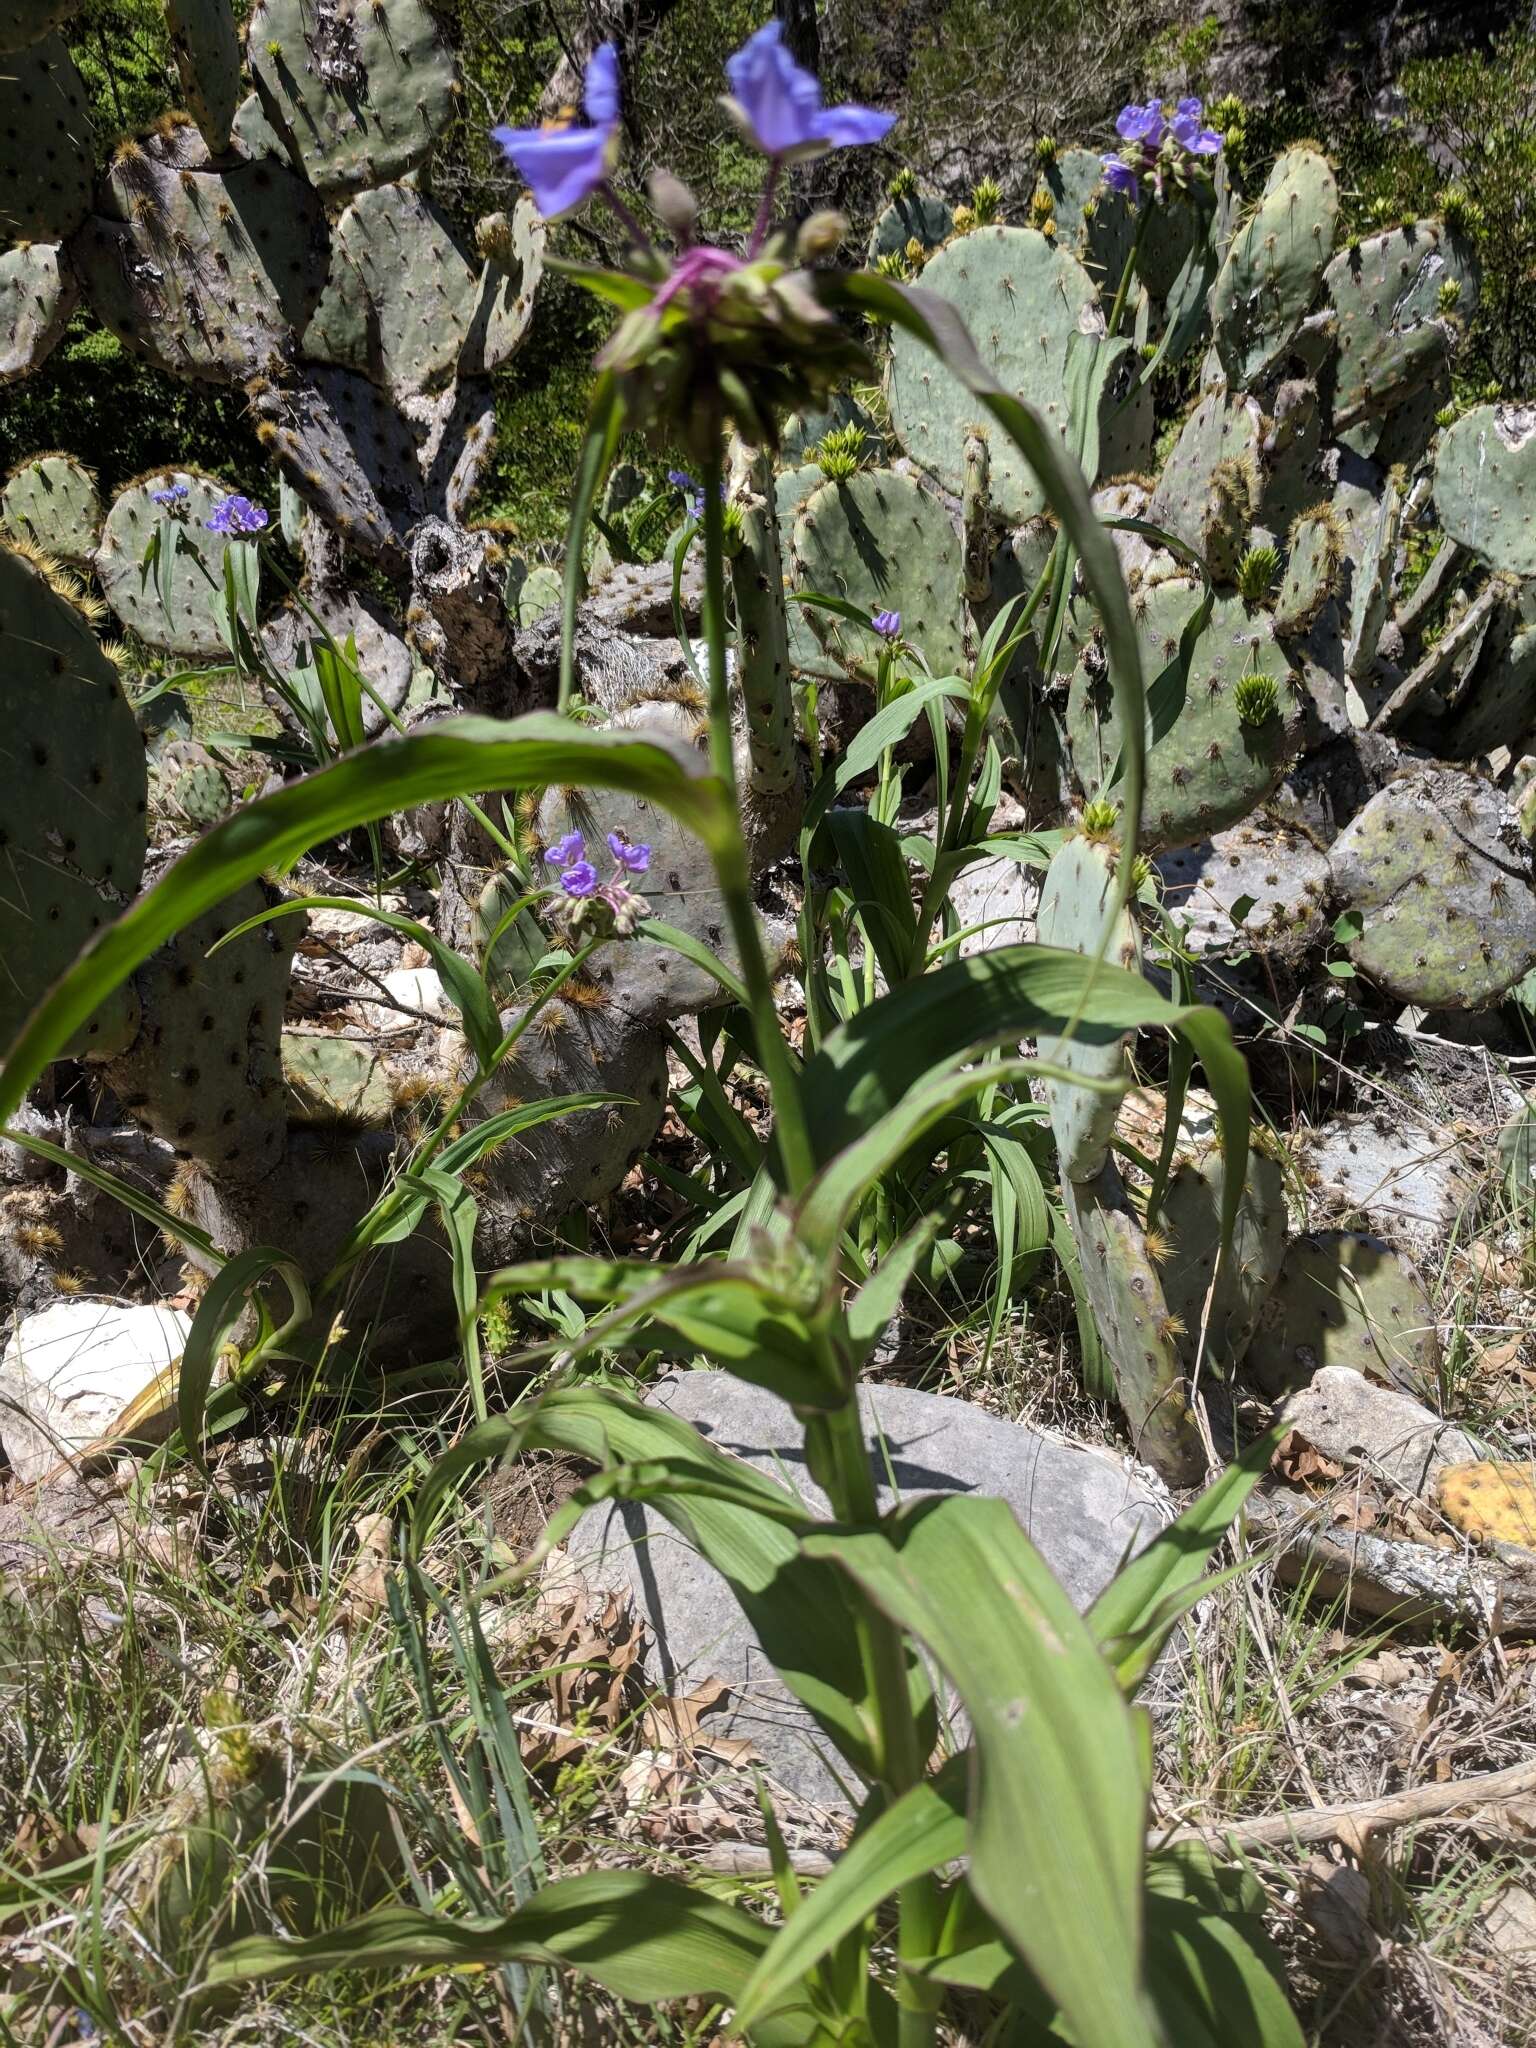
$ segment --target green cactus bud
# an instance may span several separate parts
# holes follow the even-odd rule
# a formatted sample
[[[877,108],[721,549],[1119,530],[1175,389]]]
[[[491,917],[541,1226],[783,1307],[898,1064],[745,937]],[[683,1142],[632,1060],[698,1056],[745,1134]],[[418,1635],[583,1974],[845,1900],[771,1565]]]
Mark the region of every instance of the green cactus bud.
[[[1083,836],[1092,842],[1103,843],[1116,840],[1118,836],[1120,809],[1118,805],[1106,800],[1094,799],[1085,804],[1080,821],[1080,829]]]
[[[1239,561],[1236,579],[1237,591],[1246,603],[1261,604],[1270,595],[1280,568],[1280,557],[1277,548],[1267,544],[1247,549]]]
[[[887,187],[887,192],[890,199],[897,201],[914,196],[917,189],[917,179],[915,171],[909,166],[903,166],[893,175]]]
[[[1028,225],[1047,235],[1053,234],[1055,230],[1054,199],[1049,189],[1042,185],[1036,191],[1031,200],[1028,217]]]
[[[954,232],[961,236],[969,234],[978,224],[977,215],[971,206],[963,202],[954,208]]]
[[[984,177],[974,185],[971,197],[971,208],[978,225],[987,225],[997,220],[1003,194],[1000,185],[990,177]]]
[[[867,443],[865,430],[855,422],[825,434],[815,452],[815,459],[824,477],[831,481],[843,481],[855,474],[864,464]]]
[[[1058,153],[1057,141],[1049,135],[1042,135],[1035,141],[1033,153],[1035,161],[1039,166],[1044,167],[1054,164]]]
[[[1239,723],[1246,728],[1261,728],[1276,717],[1279,707],[1279,694],[1275,679],[1269,675],[1254,674],[1241,677],[1236,685],[1234,696]]]

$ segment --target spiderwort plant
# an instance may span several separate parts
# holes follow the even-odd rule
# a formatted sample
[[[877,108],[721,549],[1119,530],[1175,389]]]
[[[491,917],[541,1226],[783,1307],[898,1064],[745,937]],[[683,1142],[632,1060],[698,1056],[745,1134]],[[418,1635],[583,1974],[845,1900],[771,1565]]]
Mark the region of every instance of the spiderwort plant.
[[[1185,187],[1196,181],[1223,147],[1223,137],[1205,124],[1202,100],[1192,96],[1181,99],[1171,110],[1161,100],[1126,104],[1117,117],[1116,126],[1123,148],[1102,158],[1105,182],[1133,205],[1140,203],[1142,179],[1150,179],[1156,199],[1162,199],[1168,182]]]

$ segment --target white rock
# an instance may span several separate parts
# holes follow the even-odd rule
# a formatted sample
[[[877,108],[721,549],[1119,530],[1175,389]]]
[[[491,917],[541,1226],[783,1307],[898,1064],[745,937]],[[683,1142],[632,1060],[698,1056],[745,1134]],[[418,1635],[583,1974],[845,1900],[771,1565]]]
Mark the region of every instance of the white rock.
[[[1323,1367],[1285,1405],[1282,1420],[1329,1460],[1386,1477],[1413,1495],[1427,1497],[1438,1474],[1449,1466],[1478,1461],[1485,1453],[1476,1440],[1403,1392],[1375,1384],[1348,1367]]]
[[[428,966],[397,969],[383,976],[383,986],[393,1000],[411,1010],[420,1012],[439,1020],[451,1020],[457,1012],[445,993],[441,979],[436,969]]]
[[[1038,873],[1002,855],[972,864],[962,871],[950,888],[950,898],[960,930],[984,924],[986,928],[972,933],[959,944],[959,956],[970,957],[1001,947],[1034,940],[1041,885]]]
[[[192,1321],[184,1311],[159,1304],[126,1305],[113,1302],[72,1299],[58,1302],[20,1321],[0,1358],[0,1438],[15,1476],[28,1484],[38,1480],[86,1446],[109,1434],[126,1409],[160,1382],[165,1396],[164,1411],[135,1429],[135,1437],[164,1438],[173,1424],[177,1369]]]

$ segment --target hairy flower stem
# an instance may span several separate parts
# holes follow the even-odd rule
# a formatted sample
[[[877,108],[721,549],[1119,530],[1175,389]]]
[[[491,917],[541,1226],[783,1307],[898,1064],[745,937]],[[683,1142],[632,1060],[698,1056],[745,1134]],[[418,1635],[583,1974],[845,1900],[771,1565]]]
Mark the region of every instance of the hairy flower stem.
[[[775,1129],[787,1190],[792,1196],[801,1192],[815,1173],[815,1161],[800,1097],[798,1077],[782,1034],[752,900],[750,868],[744,839],[738,830],[732,846],[717,859],[721,891],[734,936],[755,1029],[758,1062],[769,1085]],[[740,817],[726,662],[728,632],[726,619],[722,435],[714,432],[702,468],[703,524],[705,559],[704,627],[707,649],[710,764],[728,794],[733,815]]]
[[[764,187],[747,250],[747,257],[749,261],[757,256],[771,228],[774,206],[781,169],[781,160],[776,157],[770,159]]]
[[[655,255],[654,246],[645,230],[627,204],[619,195],[610,180],[605,180],[599,188],[600,194],[625,230],[638,252],[644,255]]]

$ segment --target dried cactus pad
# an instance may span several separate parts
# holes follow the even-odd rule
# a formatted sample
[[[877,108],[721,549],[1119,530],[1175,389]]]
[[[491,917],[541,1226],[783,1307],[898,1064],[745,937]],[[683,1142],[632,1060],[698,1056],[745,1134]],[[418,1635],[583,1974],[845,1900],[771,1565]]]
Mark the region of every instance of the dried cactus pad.
[[[166,0],[166,15],[173,55],[186,101],[212,154],[221,155],[228,149],[241,89],[241,45],[230,0]]]
[[[924,271],[923,285],[951,301],[963,317],[980,354],[1002,383],[1043,413],[1047,427],[1064,436],[1069,428],[1066,377],[1068,343],[1073,333],[1103,333],[1097,290],[1080,261],[1031,228],[985,227],[952,242],[934,256]],[[964,486],[964,442],[976,414],[976,400],[927,350],[902,331],[892,341],[890,393],[894,431],[908,455],[954,493]],[[999,437],[992,451],[990,484],[996,513],[1005,521],[1022,522],[1042,511],[1045,499],[1037,478],[1013,445]]]
[[[453,60],[428,9],[417,0],[260,0],[248,24],[246,50],[261,115],[271,129],[290,139],[311,183],[328,198],[399,178],[422,163],[455,110],[457,85]],[[239,133],[251,118],[248,101],[236,124]]]
[[[1441,1472],[1437,1488],[1441,1510],[1457,1528],[1476,1540],[1510,1543],[1536,1551],[1536,1465],[1489,1460],[1448,1467]]]
[[[1436,508],[1446,535],[1482,556],[1495,568],[1526,578],[1536,573],[1536,405],[1484,405],[1466,414],[1444,433],[1435,457],[1434,490]]]
[[[1323,935],[1332,884],[1328,855],[1299,830],[1254,818],[1191,848],[1170,852],[1157,860],[1167,910],[1186,930],[1186,942],[1192,954],[1214,958],[1242,950],[1299,962]]]
[[[9,1045],[31,1008],[98,929],[118,915],[138,890],[145,852],[146,772],[142,739],[115,672],[85,619],[34,564],[0,544],[0,636],[8,650],[0,675],[0,716],[9,767],[0,812],[7,945],[0,980],[0,1052]],[[75,1050],[110,1052],[133,1035],[132,999],[121,993],[82,1032]]]
[[[72,239],[69,252],[100,322],[126,343],[172,374],[224,383],[267,371],[284,359],[318,303],[325,282],[329,234],[320,200],[313,190],[284,165],[268,157],[210,169],[195,129],[121,151],[102,189],[101,210]]]
[[[11,471],[0,494],[0,527],[75,566],[86,566],[94,554],[101,526],[102,508],[93,475],[85,465],[64,453],[48,453],[29,458]]]
[[[93,134],[84,86],[62,37],[50,33],[28,47],[14,51],[0,65],[0,241],[57,242],[71,235],[84,219],[90,206],[94,158]]]
[[[325,293],[302,339],[307,356],[362,373],[397,395],[438,387],[452,375],[468,335],[478,296],[479,270],[458,247],[446,218],[417,191],[399,184],[363,191],[343,213],[333,233],[331,267]]]
[[[224,555],[231,542],[227,537],[208,531],[205,523],[217,503],[230,494],[228,486],[192,471],[155,471],[126,487],[109,510],[95,567],[105,596],[121,623],[153,647],[190,656],[210,656],[226,650],[214,608],[223,601]],[[152,492],[185,485],[187,495],[174,513],[153,503]],[[159,533],[157,562],[145,563],[146,550]],[[176,558],[166,575],[172,531],[176,542]]]
[[[1262,1313],[1247,1356],[1246,1374],[1269,1398],[1278,1398],[1307,1384],[1320,1366],[1343,1366],[1421,1396],[1435,1393],[1440,1351],[1436,1321],[1430,1301],[1416,1273],[1387,1242],[1375,1236],[1340,1231],[1311,1233],[1292,1242]]]
[[[60,246],[48,243],[30,243],[0,253],[0,385],[29,374],[41,365],[61,337],[78,300],[78,285]]]
[[[1039,942],[1091,956],[1102,952],[1106,959],[1133,972],[1140,972],[1141,958],[1137,926],[1128,911],[1109,923],[1118,846],[1077,836],[1065,841],[1050,861],[1036,914]],[[1104,1167],[1121,1102],[1120,1096],[1052,1081],[1045,1084],[1062,1173],[1072,1180],[1090,1180]],[[1040,1038],[1038,1057],[1096,1080],[1127,1079],[1126,1050],[1130,1035],[1080,1032],[1067,1039]]]
[[[848,599],[870,616],[883,609],[900,613],[903,635],[918,646],[934,675],[957,674],[967,662],[962,546],[943,506],[910,477],[886,470],[865,470],[844,481],[821,484],[803,503],[793,526],[792,555],[797,586]],[[844,673],[872,683],[883,644],[873,632],[827,612],[801,606],[813,635]]]
[[[1364,807],[1333,843],[1331,858],[1339,903],[1359,913],[1364,926],[1349,948],[1352,961],[1370,978],[1400,1000],[1436,1009],[1477,1009],[1497,999],[1536,963],[1536,896],[1531,887],[1530,852],[1508,800],[1480,778],[1456,770],[1432,768],[1391,783]]]

